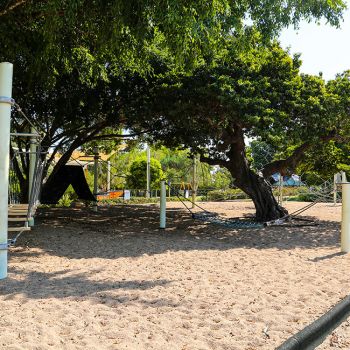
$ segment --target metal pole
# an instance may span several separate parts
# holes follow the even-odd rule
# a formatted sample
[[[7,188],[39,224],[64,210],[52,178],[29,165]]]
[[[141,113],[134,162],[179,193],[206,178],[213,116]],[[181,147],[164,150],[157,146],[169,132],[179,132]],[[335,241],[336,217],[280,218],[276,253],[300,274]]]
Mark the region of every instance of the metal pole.
[[[346,173],[343,171],[341,171],[341,182],[343,183],[347,182],[347,180]]]
[[[346,253],[350,252],[350,183],[346,182],[347,183],[342,183],[342,210],[341,233],[341,252],[346,252]]]
[[[36,159],[37,144],[36,137],[33,137],[33,135],[30,139],[30,145],[29,164],[29,171],[28,186],[29,186],[28,194],[29,200],[31,197],[32,190],[33,188],[34,174]],[[31,132],[33,133],[33,131],[35,132],[36,131],[32,128]]]
[[[35,130],[34,132],[28,133],[10,133],[10,136],[19,137],[40,137],[40,133],[39,135],[36,131],[37,130],[33,128],[30,130]]]
[[[195,208],[196,195],[197,189],[197,158],[195,154],[193,157],[193,169],[192,186],[192,208]]]
[[[107,192],[110,192],[111,184],[111,166],[110,161],[107,161]]]
[[[147,185],[146,192],[146,198],[150,198],[151,197],[150,186],[151,181],[150,164],[150,148],[147,144],[147,159],[146,176]]]
[[[282,174],[280,174],[279,189],[279,198],[280,196],[279,200],[281,207],[283,204],[283,178]]]
[[[7,277],[7,263],[8,221],[8,197],[9,175],[9,159],[10,131],[12,95],[12,89],[13,67],[12,63],[0,63],[0,279],[3,279]]]
[[[97,202],[98,184],[98,170],[99,154],[98,149],[96,146],[94,149],[94,186],[93,193],[96,199],[96,202],[94,203],[93,210],[96,211],[97,211]]]
[[[333,202],[335,206],[337,203],[337,178],[338,178],[337,174],[334,174],[333,189]]]
[[[34,174],[37,158],[37,138],[33,135],[30,139],[30,147],[29,162],[29,166],[28,187],[28,203],[30,203],[33,197],[33,192],[32,194],[33,189],[34,179]],[[28,221],[28,225],[30,226],[34,226],[34,218],[29,216]],[[35,135],[36,131],[32,126],[31,130],[31,134]],[[33,206],[36,203],[32,203]]]
[[[160,198],[160,227],[161,229],[165,229],[166,227],[166,188],[165,181],[161,181]]]

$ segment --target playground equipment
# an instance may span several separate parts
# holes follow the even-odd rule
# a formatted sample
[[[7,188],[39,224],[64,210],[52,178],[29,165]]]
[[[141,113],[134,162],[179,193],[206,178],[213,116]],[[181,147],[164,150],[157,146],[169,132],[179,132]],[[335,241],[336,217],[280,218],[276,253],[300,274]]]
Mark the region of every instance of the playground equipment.
[[[74,153],[66,164],[58,170],[58,172],[51,177],[48,182],[44,184],[41,198],[42,204],[56,204],[65,192],[69,185],[72,185],[73,189],[76,193],[79,199],[94,202],[94,210],[97,210],[96,202],[100,200],[117,198],[123,196],[124,192],[111,190],[111,182],[115,177],[119,177],[120,175],[111,175],[111,169],[112,167],[110,161],[105,160],[107,156],[98,152],[98,149],[94,149],[93,155],[87,155],[78,151]],[[91,165],[94,178],[93,190],[91,191],[87,182],[86,175],[88,173],[88,169]],[[106,174],[107,181],[102,186],[99,177],[101,173],[101,165],[106,165]]]
[[[229,219],[221,217],[216,213],[210,212],[200,206],[199,205],[183,195],[179,191],[172,187],[172,191],[175,192],[177,197],[191,215],[193,219],[201,221],[215,224],[229,228],[263,228],[264,226],[263,224],[256,221],[252,218],[238,217],[233,218],[229,218]],[[193,212],[192,207],[200,209],[200,212]],[[191,207],[185,203],[190,202],[187,204],[191,204]]]
[[[78,165],[64,165],[52,176],[49,179],[44,185],[42,190],[41,199],[41,204],[56,204],[63,195],[69,186],[72,185],[73,189],[77,194],[80,199],[91,201],[96,201],[95,197],[92,193],[87,183],[84,172],[83,168],[77,164]]]
[[[71,167],[69,171],[70,174],[68,178],[65,178],[66,174],[67,168],[60,170],[58,174],[55,174],[55,178],[50,178],[50,183],[46,183],[43,188],[42,199],[42,204],[55,204],[63,195],[68,186],[71,184],[79,199],[95,202],[93,210],[97,210],[97,201],[102,200],[107,200],[119,198],[130,199],[130,191],[126,190],[115,190],[111,189],[112,181],[116,178],[123,178],[126,176],[117,173],[117,170],[108,159],[109,155],[99,153],[98,149],[94,149],[92,156],[78,151],[74,152],[69,160],[64,167]],[[86,176],[89,171],[93,173],[93,190],[91,191],[87,182]],[[51,188],[51,182],[54,182],[54,194]],[[116,173],[112,173],[112,169],[115,170]],[[67,179],[70,183],[67,186]],[[106,176],[101,176],[102,173]]]
[[[181,192],[172,187],[172,191],[176,193],[176,195],[194,219],[219,225],[230,228],[262,228],[268,226],[313,226],[319,224],[313,220],[299,216],[304,212],[316,205],[316,204],[330,199],[333,193],[333,189],[331,181],[325,181],[324,183],[316,188],[309,187],[307,193],[313,196],[314,200],[301,208],[278,219],[261,223],[254,220],[254,218],[241,217],[227,218],[220,217],[217,213],[210,212],[206,210],[181,194]],[[198,208],[201,212],[193,212],[186,202],[190,202],[193,206]]]
[[[16,236],[8,239],[8,247],[15,245],[17,240],[22,233],[29,230],[34,224],[34,217],[39,201],[43,173],[46,160],[46,152],[42,152],[41,145],[42,134],[38,131],[40,128],[36,127],[30,119],[25,114],[14,100],[11,100],[15,110],[21,117],[31,128],[30,133],[16,132],[10,133],[11,138],[10,147],[10,153],[11,157],[10,162],[9,176],[8,199],[9,208],[8,211],[8,232],[16,232]],[[25,183],[23,177],[20,187],[20,180],[17,176],[20,171],[28,166],[28,188],[25,192]],[[16,120],[16,114],[14,114],[13,119]],[[23,195],[27,192],[27,195],[24,199]],[[18,147],[13,147],[16,143]]]
[[[12,98],[12,88],[13,64],[4,62],[6,63],[0,63],[0,279],[6,278],[7,274],[7,252],[9,245],[13,244],[21,233],[29,229],[29,222],[33,217],[39,189],[40,187],[41,179],[38,175],[41,170],[38,161],[34,159],[34,154],[36,159],[40,159],[40,157],[36,157],[37,152],[34,148],[34,137],[38,137],[38,133],[18,134],[14,134],[11,136],[31,137],[33,141],[30,152],[33,156],[31,156],[30,175],[31,183],[28,204],[18,204],[18,199],[11,192],[12,188],[9,186],[10,162],[10,136],[11,114],[11,107],[14,106],[21,112],[19,107]],[[17,236],[12,240],[8,241],[8,232],[18,232]],[[24,222],[24,226],[9,227],[8,222],[13,223],[20,222]],[[18,149],[18,153],[23,152]]]
[[[8,229],[10,230],[19,232],[15,238],[10,240],[10,244],[13,245],[21,233],[28,230],[28,227],[34,226],[34,215],[39,202],[39,197],[41,188],[42,178],[45,163],[45,159],[42,155],[40,141],[40,135],[35,132],[28,134],[22,134],[16,133],[10,135],[22,138],[30,137],[30,148],[29,152],[20,150],[18,149],[13,151],[10,163],[9,180],[9,198],[10,214],[17,214],[19,208],[23,215],[24,216],[20,219],[13,217],[8,220],[13,223],[16,222],[24,221],[24,226],[15,226]],[[18,168],[19,164],[18,159],[22,156],[21,155],[29,158],[29,174],[28,193],[27,204],[19,204],[23,198],[20,198],[21,194],[19,183],[19,180],[16,175],[14,163],[16,162]]]
[[[8,209],[8,185],[9,163],[10,126],[12,98],[12,88],[13,66],[11,63],[0,63],[0,279],[7,278],[7,249]]]

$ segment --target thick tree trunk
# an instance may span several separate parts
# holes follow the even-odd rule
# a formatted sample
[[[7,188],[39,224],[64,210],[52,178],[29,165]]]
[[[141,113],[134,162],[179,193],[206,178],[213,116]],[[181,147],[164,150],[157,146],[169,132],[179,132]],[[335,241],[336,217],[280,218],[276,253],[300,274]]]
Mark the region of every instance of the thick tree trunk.
[[[278,204],[272,192],[271,186],[267,182],[264,178],[256,174],[249,169],[245,169],[247,170],[241,173],[242,176],[237,176],[234,182],[236,186],[246,193],[252,200],[255,206],[256,212],[256,220],[260,222],[264,222],[278,219],[288,214],[287,210]]]
[[[232,135],[232,141],[229,152],[227,153],[229,160],[225,162],[225,165],[232,175],[234,179],[234,184],[248,195],[252,199],[256,209],[256,220],[260,222],[264,222],[278,219],[288,214],[287,210],[278,204],[272,192],[272,189],[269,183],[261,176],[251,170],[246,155],[244,137],[242,129],[238,126],[236,126]]]

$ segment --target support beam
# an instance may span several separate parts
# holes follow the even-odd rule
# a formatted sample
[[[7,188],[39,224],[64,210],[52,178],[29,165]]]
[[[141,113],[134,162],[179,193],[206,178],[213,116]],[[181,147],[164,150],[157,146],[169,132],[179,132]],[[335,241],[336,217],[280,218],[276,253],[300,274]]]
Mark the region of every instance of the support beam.
[[[41,135],[35,132],[37,131],[34,129],[35,131],[30,133],[11,133],[10,136],[17,137],[32,137],[39,138],[40,136]],[[32,129],[33,131],[33,128]]]
[[[146,188],[146,198],[150,198],[151,196],[151,191],[150,187],[151,179],[150,162],[150,157],[151,159],[150,152],[150,148],[147,144],[147,151],[146,149],[147,155],[147,159],[146,176],[146,184],[147,182]]]
[[[342,210],[341,233],[341,252],[348,253],[350,252],[350,183],[348,182],[343,182],[342,185]]]
[[[97,198],[98,190],[98,172],[99,154],[98,149],[96,146],[94,149],[94,186],[93,193],[96,198]],[[97,201],[96,201],[93,206],[93,210],[97,212]]]
[[[281,173],[279,176],[279,203],[282,207],[283,205],[283,177]]]
[[[33,194],[34,186],[34,176],[37,159],[37,137],[35,136],[31,136],[30,140],[30,144],[29,165],[29,179],[28,184],[29,188],[28,193],[28,202],[33,206],[37,204],[35,203],[34,202],[34,192]],[[28,220],[29,226],[34,226],[34,218],[29,216]],[[35,135],[36,131],[34,127],[32,127],[31,130],[31,135]]]
[[[0,248],[0,279],[3,279],[7,277],[7,263],[8,221],[8,194],[9,178],[10,130],[12,96],[13,65],[10,63],[0,63],[0,97],[2,97],[0,101]]]
[[[192,208],[195,208],[196,197],[198,184],[197,175],[197,157],[195,154],[193,157],[193,166],[192,183]]]
[[[109,191],[110,193],[111,185],[111,165],[110,161],[107,161],[107,188],[106,188],[108,193]]]
[[[29,181],[28,186],[29,184],[29,189],[28,193],[29,199],[31,198],[33,186],[34,179],[34,175],[36,159],[37,145],[37,141],[35,136],[32,136],[30,139],[30,145],[29,164]],[[36,129],[32,128],[31,131],[32,134],[34,134]]]
[[[161,181],[160,188],[160,227],[161,229],[165,229],[166,227],[166,188],[165,181]]]

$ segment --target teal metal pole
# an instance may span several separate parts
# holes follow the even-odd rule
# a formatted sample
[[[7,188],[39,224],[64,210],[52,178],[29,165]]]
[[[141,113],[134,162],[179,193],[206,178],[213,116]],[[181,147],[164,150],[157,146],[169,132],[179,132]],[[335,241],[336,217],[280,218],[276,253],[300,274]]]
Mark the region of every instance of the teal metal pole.
[[[160,227],[161,229],[165,229],[166,227],[166,188],[165,181],[161,181],[160,196]]]
[[[0,279],[3,279],[7,277],[7,265],[8,225],[8,201],[9,179],[9,166],[10,126],[11,116],[12,94],[13,64],[9,63],[0,63]]]

